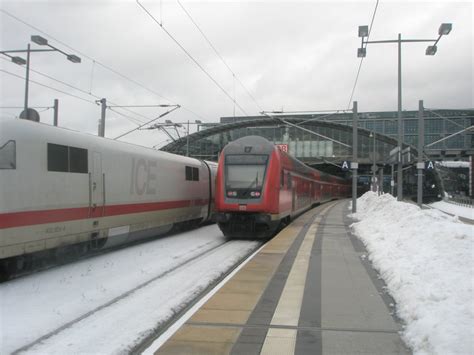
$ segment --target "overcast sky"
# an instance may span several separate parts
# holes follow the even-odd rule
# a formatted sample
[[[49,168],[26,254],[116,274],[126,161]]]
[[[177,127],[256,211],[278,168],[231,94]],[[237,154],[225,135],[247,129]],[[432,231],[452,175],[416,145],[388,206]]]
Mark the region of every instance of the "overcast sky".
[[[134,0],[0,1],[1,40],[0,50],[25,49],[31,35],[40,34],[58,48],[82,58],[82,64],[72,64],[59,53],[32,53],[31,69],[76,87],[79,91],[31,71],[30,79],[83,98],[82,100],[30,83],[29,107],[50,107],[56,97],[60,103],[60,126],[96,134],[101,108],[93,103],[97,97],[103,97],[117,105],[179,104],[183,107],[159,120],[218,122],[220,117],[234,115],[234,94],[236,115],[255,115],[263,109],[269,111],[340,110],[348,108],[360,60],[356,54],[359,46],[358,25],[370,25],[376,1],[181,1],[182,5],[201,29],[230,68],[231,72],[208,44],[177,1],[144,0],[140,2],[195,59],[223,90],[218,87],[149,16]],[[370,40],[396,39],[400,32],[405,39],[434,39],[442,22],[453,23],[453,32],[441,39],[435,56],[425,56],[426,43],[407,43],[402,46],[403,110],[415,110],[421,98],[429,108],[474,108],[473,87],[473,5],[471,1],[396,1],[380,0],[374,21]],[[397,44],[373,44],[368,46],[353,99],[359,102],[359,111],[397,110]],[[1,56],[1,77],[0,107],[22,106],[24,101],[24,79],[14,77],[4,71],[24,77],[26,70]],[[114,137],[146,121],[144,117],[116,108],[120,112],[133,118],[127,119],[112,111],[107,111],[106,137]],[[125,140],[149,146],[164,144],[167,137],[156,131],[139,131],[128,136]],[[151,119],[168,110],[164,108],[130,108],[135,112]],[[19,115],[20,109],[0,109],[1,119],[11,119]],[[42,122],[52,123],[52,109],[40,113]],[[123,77],[131,79],[143,86],[136,85]]]

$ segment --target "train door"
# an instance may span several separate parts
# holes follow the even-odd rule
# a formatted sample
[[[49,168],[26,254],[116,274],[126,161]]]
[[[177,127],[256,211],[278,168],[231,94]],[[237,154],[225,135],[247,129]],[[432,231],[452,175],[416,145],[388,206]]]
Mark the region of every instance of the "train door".
[[[92,165],[90,183],[90,199],[91,217],[101,217],[104,211],[105,195],[104,176],[102,172],[102,166],[101,153],[97,152],[92,152]]]
[[[296,179],[291,179],[293,180],[292,183],[292,212],[294,212],[296,208],[296,203],[297,193],[296,188],[297,190],[297,183]]]

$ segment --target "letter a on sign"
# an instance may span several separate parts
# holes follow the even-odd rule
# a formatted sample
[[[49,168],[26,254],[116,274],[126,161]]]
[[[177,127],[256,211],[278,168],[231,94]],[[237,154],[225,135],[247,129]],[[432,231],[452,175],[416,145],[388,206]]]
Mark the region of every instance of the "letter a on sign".
[[[434,165],[433,161],[428,161],[426,164],[426,169],[428,170],[432,170],[434,169]]]
[[[349,165],[348,161],[343,161],[342,165],[341,166],[342,170],[349,170]]]

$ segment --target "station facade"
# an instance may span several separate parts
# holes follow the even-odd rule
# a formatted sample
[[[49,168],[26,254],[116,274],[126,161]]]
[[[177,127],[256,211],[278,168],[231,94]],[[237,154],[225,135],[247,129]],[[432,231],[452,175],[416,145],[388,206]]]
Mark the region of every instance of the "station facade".
[[[337,142],[352,146],[352,128],[353,116],[352,112],[325,114],[278,114],[273,117],[257,116],[221,117],[220,123],[202,124],[199,131],[170,143],[160,149],[177,154],[186,155],[202,159],[216,160],[220,151],[229,142],[247,135],[257,135],[262,136],[288,150],[289,154],[308,164],[324,161],[339,162],[352,158],[352,149]],[[474,110],[426,110],[424,114],[425,136],[425,153],[428,159],[445,160],[469,159],[474,153],[474,132],[455,133],[474,125]],[[385,164],[389,163],[390,151],[397,146],[397,135],[398,129],[397,112],[366,112],[358,114],[359,137],[358,142],[359,163],[370,163]],[[418,111],[403,111],[403,140],[406,148],[411,147],[411,151],[415,153],[418,142]],[[438,143],[434,143],[446,137],[450,137]],[[323,138],[328,137],[333,140]]]
[[[333,174],[339,174],[341,163],[352,161],[353,112],[309,114],[277,114],[270,116],[256,116],[222,117],[219,123],[204,123],[199,126],[198,132],[180,138],[161,148],[161,150],[205,160],[217,161],[220,152],[229,142],[245,136],[256,135],[264,137],[304,163]],[[474,110],[456,110],[426,110],[423,115],[424,123],[424,161],[449,161],[458,160],[470,162],[469,167],[462,175],[465,181],[459,181],[459,186],[470,186],[460,194],[473,196],[474,186],[474,131],[467,129],[474,125]],[[359,182],[368,185],[374,171],[385,170],[384,184],[388,190],[390,182],[393,178],[393,171],[396,157],[392,154],[397,145],[398,126],[397,111],[393,112],[363,112],[358,114],[358,148]],[[403,111],[403,163],[414,167],[417,158],[418,132],[418,111]],[[411,177],[416,181],[414,171]],[[455,188],[452,193],[456,193],[459,189]]]

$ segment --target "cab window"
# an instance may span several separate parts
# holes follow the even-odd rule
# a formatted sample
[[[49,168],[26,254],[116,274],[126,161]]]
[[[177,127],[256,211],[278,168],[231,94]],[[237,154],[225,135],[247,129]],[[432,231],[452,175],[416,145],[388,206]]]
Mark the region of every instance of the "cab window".
[[[0,146],[0,169],[16,169],[16,143],[14,140],[10,140],[2,146]]]

